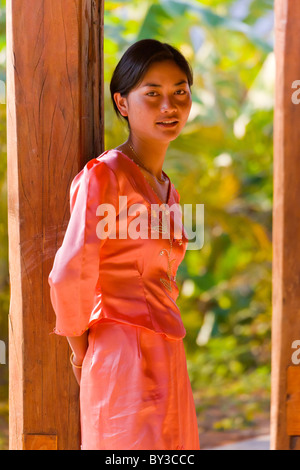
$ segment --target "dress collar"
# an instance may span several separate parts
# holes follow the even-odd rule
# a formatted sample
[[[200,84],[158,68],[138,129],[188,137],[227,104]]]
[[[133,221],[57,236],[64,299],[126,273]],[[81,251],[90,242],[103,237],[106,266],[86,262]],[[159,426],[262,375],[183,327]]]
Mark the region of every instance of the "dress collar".
[[[167,174],[162,170],[163,175],[165,175],[169,182],[169,185],[167,201],[166,203],[160,200],[160,199],[139,167],[133,160],[124,153],[117,149],[113,149],[105,152],[101,156],[108,153],[112,155],[114,154],[121,157],[118,160],[123,169],[125,173],[128,177],[133,185],[147,200],[150,204],[157,203],[161,205],[171,205],[174,201],[174,192],[173,190],[174,186],[171,181]]]
[[[169,187],[167,203],[162,202],[149,183],[137,164],[124,153],[116,149],[108,150],[102,153],[97,159],[108,159],[113,169],[117,172],[118,168],[121,168],[123,172],[129,180],[131,184],[137,191],[140,194],[151,204],[157,204],[171,207],[174,203],[179,205],[179,195],[174,185],[171,181],[167,174],[163,170],[163,173],[169,181]],[[183,224],[182,227],[182,234],[180,238],[187,243],[189,239]]]

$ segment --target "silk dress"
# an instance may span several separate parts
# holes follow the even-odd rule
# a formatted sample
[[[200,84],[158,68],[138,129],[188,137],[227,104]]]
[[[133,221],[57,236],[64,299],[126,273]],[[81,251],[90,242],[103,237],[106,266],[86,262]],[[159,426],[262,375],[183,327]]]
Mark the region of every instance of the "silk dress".
[[[70,188],[70,217],[63,241],[55,256],[53,266],[48,278],[51,300],[56,317],[55,333],[62,336],[79,336],[89,329],[87,352],[83,361],[80,390],[81,450],[196,450],[200,448],[195,407],[188,373],[183,339],[186,333],[176,301],[179,291],[176,282],[177,270],[185,255],[188,239],[182,221],[179,193],[164,171],[169,183],[167,202],[162,203],[137,164],[121,151],[112,149],[89,161],[72,181]]]

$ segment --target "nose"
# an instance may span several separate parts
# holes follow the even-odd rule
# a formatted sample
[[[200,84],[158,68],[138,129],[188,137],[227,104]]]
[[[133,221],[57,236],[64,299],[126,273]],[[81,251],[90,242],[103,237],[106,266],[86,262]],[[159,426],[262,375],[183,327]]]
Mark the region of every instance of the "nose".
[[[168,112],[168,113],[177,112],[177,108],[174,102],[173,101],[172,97],[168,96],[166,96],[162,99],[161,106],[161,112],[165,113]]]

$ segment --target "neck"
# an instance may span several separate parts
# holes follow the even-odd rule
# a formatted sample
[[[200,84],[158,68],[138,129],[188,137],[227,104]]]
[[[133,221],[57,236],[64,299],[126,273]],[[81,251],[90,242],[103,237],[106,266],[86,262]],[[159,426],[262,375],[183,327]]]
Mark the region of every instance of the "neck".
[[[141,163],[156,177],[161,178],[162,176],[162,169],[166,153],[169,143],[153,142],[154,141],[148,142],[144,141],[141,139],[132,135],[130,135],[127,141],[134,149]]]

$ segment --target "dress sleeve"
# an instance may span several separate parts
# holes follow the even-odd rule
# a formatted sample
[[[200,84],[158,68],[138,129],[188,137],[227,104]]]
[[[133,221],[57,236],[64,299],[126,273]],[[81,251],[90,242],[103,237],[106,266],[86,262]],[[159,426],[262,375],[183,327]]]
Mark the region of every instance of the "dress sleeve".
[[[180,203],[180,198],[181,198],[180,194],[175,186],[173,184],[174,190],[175,188],[175,192],[177,199],[177,203]]]
[[[117,216],[118,182],[114,172],[106,163],[96,159],[92,159],[85,166],[74,178],[70,187],[70,217],[66,232],[61,246],[56,253],[53,266],[48,278],[51,302],[56,315],[55,333],[64,336],[81,336],[89,327],[90,318],[94,304],[95,290],[99,275],[100,251],[101,247],[105,241],[105,237],[97,235],[97,225],[100,220],[97,214],[97,207],[103,203],[112,204]]]

